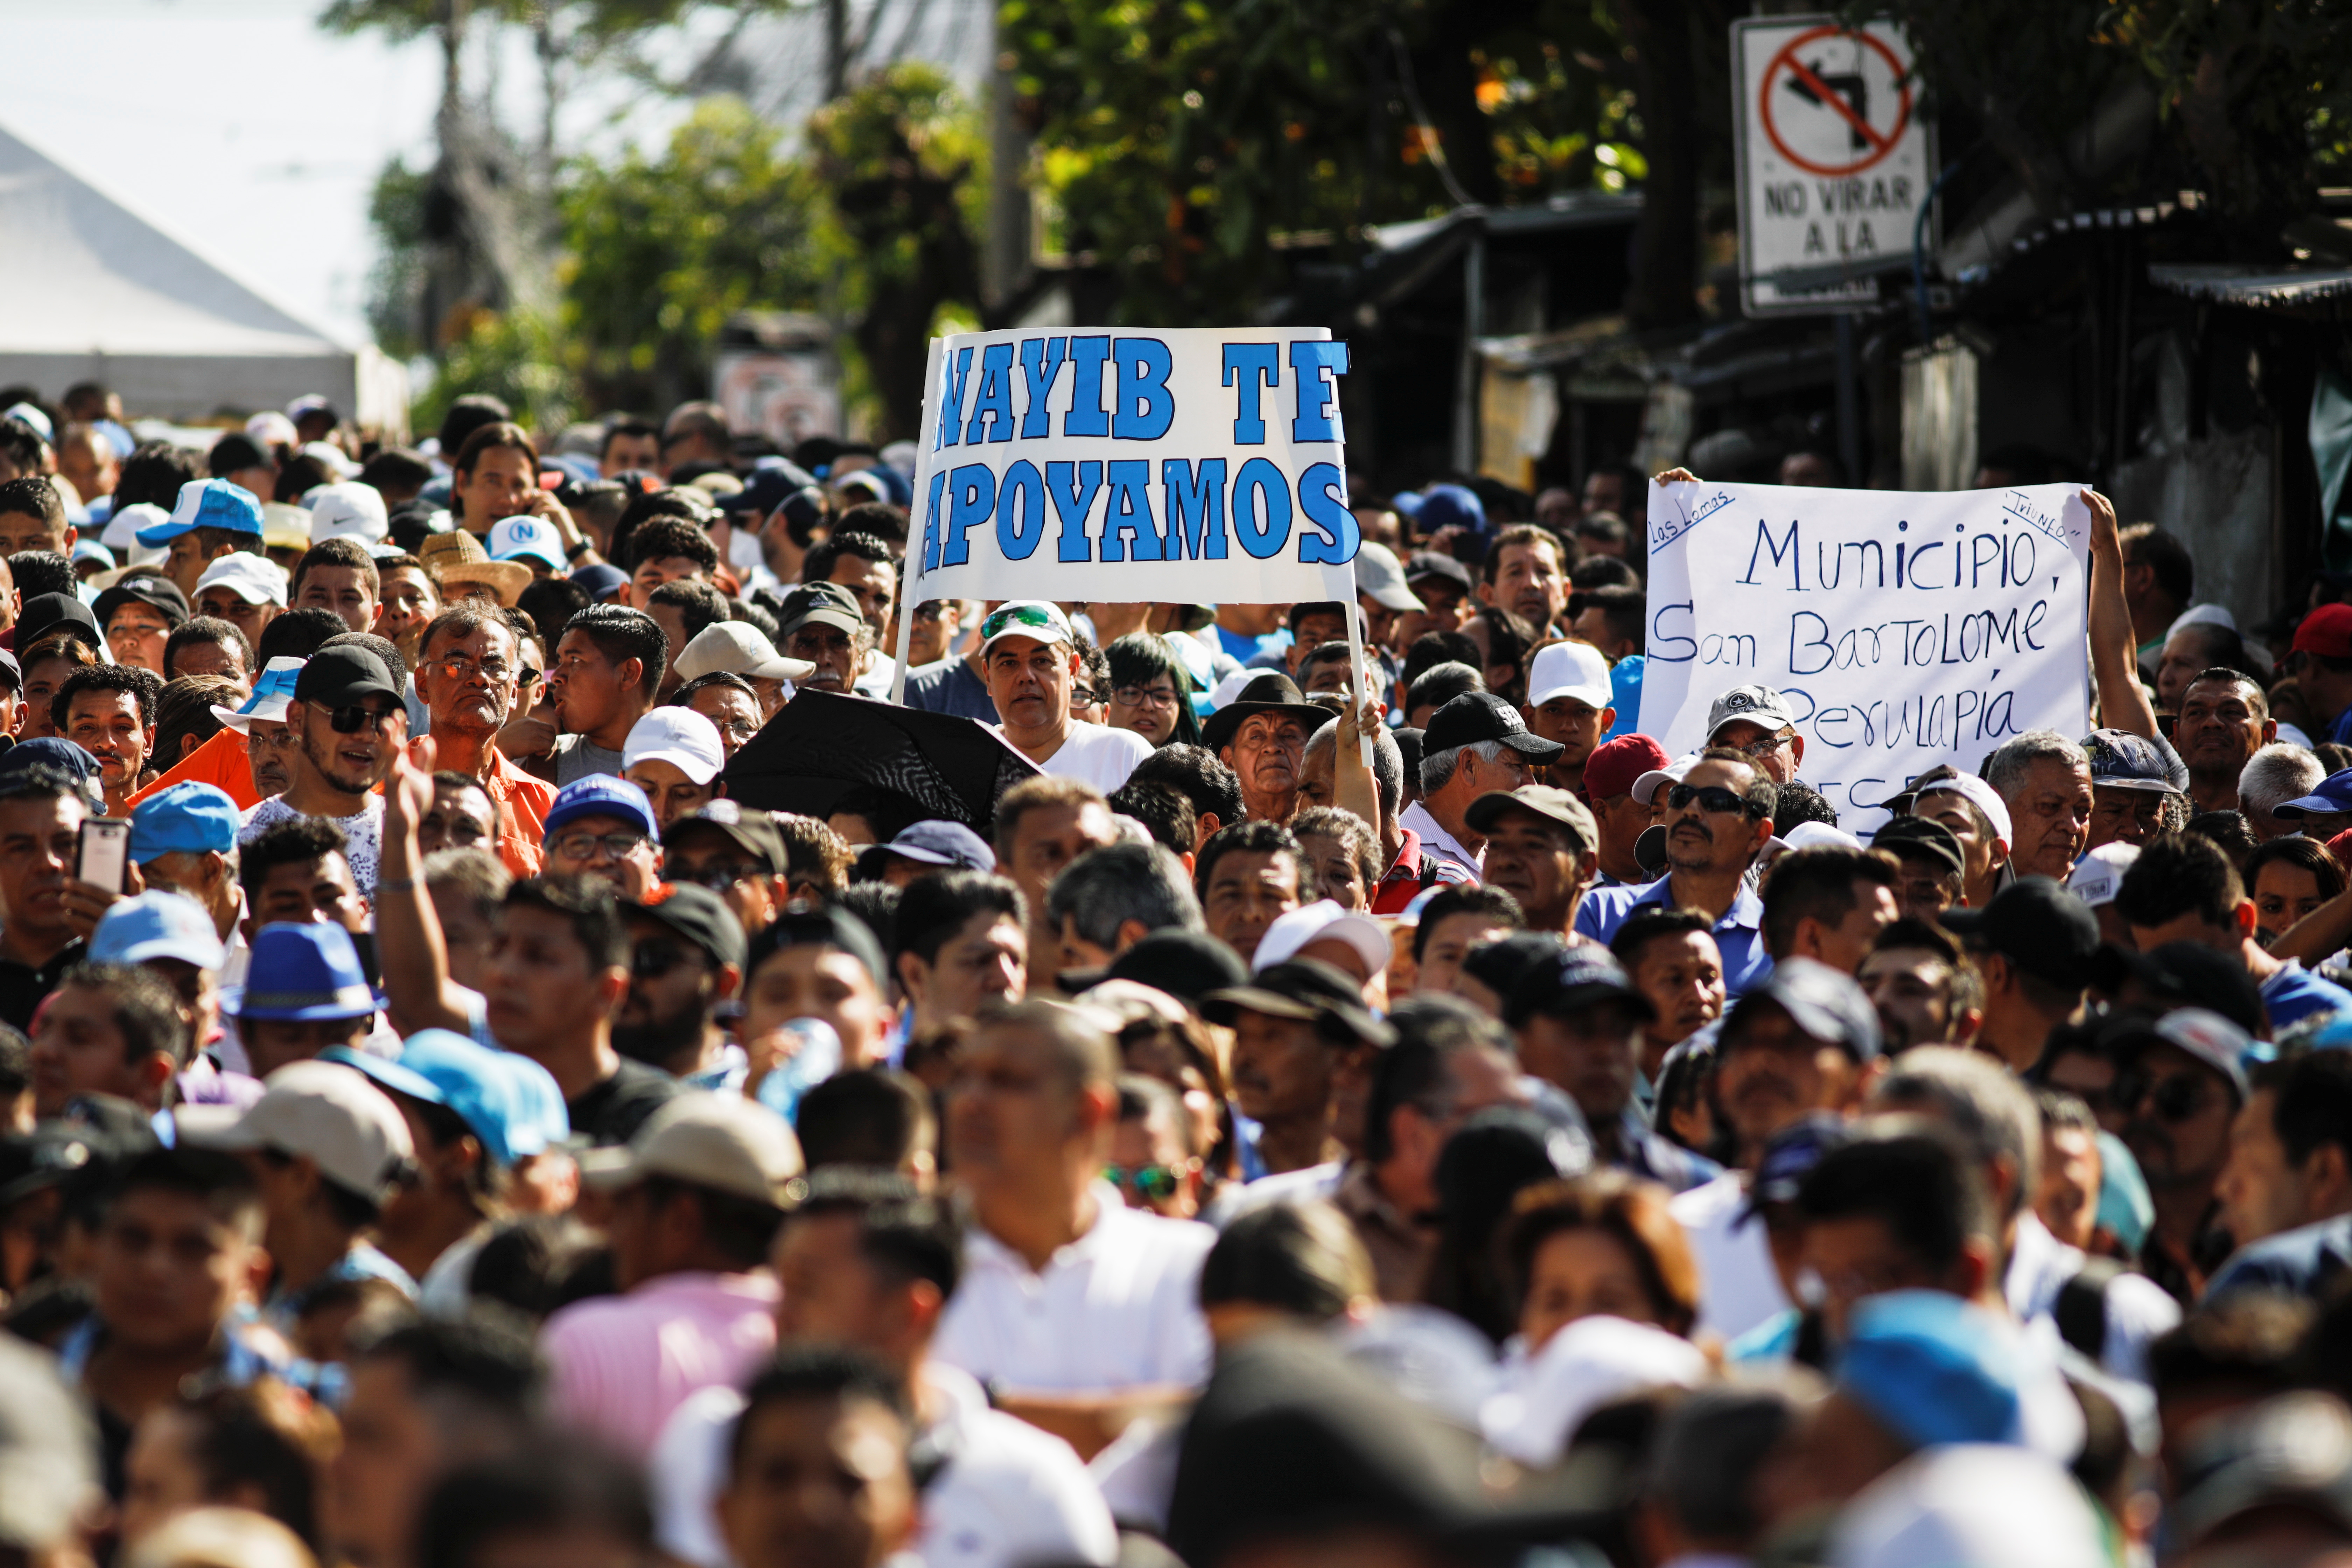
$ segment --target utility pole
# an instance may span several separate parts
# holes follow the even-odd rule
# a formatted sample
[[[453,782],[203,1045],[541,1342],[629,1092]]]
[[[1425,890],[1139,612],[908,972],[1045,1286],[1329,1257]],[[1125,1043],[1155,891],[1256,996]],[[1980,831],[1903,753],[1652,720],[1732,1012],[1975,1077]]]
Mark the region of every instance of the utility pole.
[[[847,0],[825,0],[826,58],[826,102],[838,100],[846,91],[847,49]]]

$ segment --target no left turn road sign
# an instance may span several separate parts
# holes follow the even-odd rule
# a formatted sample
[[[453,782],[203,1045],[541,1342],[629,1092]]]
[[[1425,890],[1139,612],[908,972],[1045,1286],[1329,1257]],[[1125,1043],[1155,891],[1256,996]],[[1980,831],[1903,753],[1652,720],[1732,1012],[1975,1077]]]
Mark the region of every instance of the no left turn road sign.
[[[1853,31],[1825,16],[1751,18],[1733,24],[1743,298],[1748,314],[1848,310],[1876,300],[1876,275],[1909,252],[1914,220],[1933,178],[1932,133],[1919,105],[1909,43],[1898,27],[1881,22]]]

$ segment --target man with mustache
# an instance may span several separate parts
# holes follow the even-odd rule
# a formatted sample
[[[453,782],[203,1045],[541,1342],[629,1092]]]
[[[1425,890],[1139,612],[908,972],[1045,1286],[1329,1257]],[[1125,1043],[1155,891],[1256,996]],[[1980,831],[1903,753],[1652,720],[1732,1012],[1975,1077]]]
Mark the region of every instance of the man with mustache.
[[[2234,669],[2209,668],[2193,677],[2182,692],[2172,742],[2189,773],[2189,792],[2194,812],[2239,809],[2239,778],[2256,752],[2277,739],[2277,725],[2271,716],[2267,693],[2254,678]]]
[[[1771,837],[1776,784],[1759,763],[1739,751],[1710,746],[1678,781],[1655,791],[1663,804],[1668,874],[1647,885],[1598,889],[1585,898],[1576,918],[1575,931],[1592,941],[1606,943],[1636,910],[1655,907],[1696,909],[1711,919],[1727,995],[1735,1001],[1758,985],[1773,966],[1762,934],[1763,904],[1745,879],[1749,865]]]
[[[1286,823],[1301,805],[1300,792],[1307,740],[1335,718],[1328,710],[1307,702],[1296,682],[1287,674],[1273,673],[1253,679],[1231,701],[1213,714],[1202,728],[1203,745],[1234,771],[1239,781],[1247,819]]]
[[[1816,1113],[1850,1117],[1882,1072],[1880,1029],[1870,1000],[1847,975],[1812,960],[1792,957],[1773,967],[1727,1015],[1721,1031],[1715,1088],[1717,1102],[1738,1142],[1737,1169],[1673,1199],[1669,1209],[1685,1229],[1699,1262],[1702,1283],[1698,1331],[1734,1339],[1790,1306],[1750,1193],[1751,1175],[1768,1142],[1783,1130]]]
[[[1011,601],[982,620],[981,654],[990,695],[1001,720],[996,731],[1046,774],[1085,781],[1108,795],[1118,790],[1153,747],[1135,731],[1091,723],[1072,717],[1072,696],[1085,667],[1067,618],[1057,605],[1045,601]]]

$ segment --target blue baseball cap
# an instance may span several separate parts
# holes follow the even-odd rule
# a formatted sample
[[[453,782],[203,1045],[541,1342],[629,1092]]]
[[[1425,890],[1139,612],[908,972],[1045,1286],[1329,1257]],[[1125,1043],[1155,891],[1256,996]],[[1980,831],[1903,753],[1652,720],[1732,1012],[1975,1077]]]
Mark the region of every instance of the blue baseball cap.
[[[484,1046],[450,1030],[425,1029],[406,1039],[397,1059],[334,1046],[320,1055],[356,1068],[387,1089],[455,1111],[478,1138],[489,1157],[502,1167],[563,1143],[572,1131],[562,1090],[546,1068],[530,1058]]]
[[[2346,770],[2326,776],[2310,795],[2286,801],[2273,808],[2273,814],[2283,819],[2291,820],[2307,815],[2330,815],[2352,812],[2352,770]]]
[[[305,1021],[367,1016],[383,1005],[369,984],[350,936],[341,927],[324,923],[274,922],[264,926],[253,940],[238,1017],[271,1020]]]
[[[100,770],[95,757],[79,744],[60,737],[41,737],[20,742],[0,755],[0,773],[9,773],[37,764],[46,764],[68,773],[79,784],[87,784]]]
[[[1745,1213],[1754,1213],[1766,1204],[1794,1201],[1804,1178],[1827,1153],[1853,1141],[1852,1126],[1842,1117],[1823,1112],[1809,1115],[1769,1136],[1759,1155]]]
[[[613,595],[628,587],[630,579],[618,568],[604,563],[595,563],[578,568],[570,574],[570,580],[588,593],[592,603],[607,600]]]
[[[2189,771],[2168,743],[2110,727],[2094,731],[2079,742],[2090,761],[2093,784],[2152,793],[2186,794]]]
[[[1490,530],[1482,500],[1474,491],[1461,485],[1440,484],[1429,487],[1423,494],[1422,504],[1414,518],[1416,531],[1424,537],[1448,526],[1458,527],[1473,537],[1484,537]]]
[[[658,837],[661,829],[646,792],[634,784],[612,774],[593,774],[577,780],[560,790],[543,822],[542,839],[581,817],[601,815],[620,816],[639,824],[649,837]]]
[[[88,957],[90,962],[138,964],[160,958],[180,959],[205,970],[218,970],[226,952],[211,915],[192,899],[180,892],[158,889],[117,901],[100,920],[89,941]]]
[[[218,786],[185,780],[166,788],[141,802],[131,812],[129,855],[133,863],[142,865],[161,855],[175,852],[227,853],[236,847],[241,815],[234,799]]]
[[[883,847],[887,853],[925,864],[992,873],[997,868],[993,850],[975,831],[961,824],[940,818],[913,823]]]
[[[259,537],[264,529],[260,502],[250,491],[225,479],[209,479],[184,483],[169,520],[137,531],[137,542],[147,547],[161,546],[197,528],[214,528]]]
[[[1960,1298],[1939,1290],[1903,1290],[1869,1297],[1857,1303],[1834,1365],[1835,1390],[1859,1404],[1897,1437],[1917,1448],[1959,1443],[2013,1444],[2021,1441],[2021,1402],[2016,1369],[2021,1348],[1995,1317]]]

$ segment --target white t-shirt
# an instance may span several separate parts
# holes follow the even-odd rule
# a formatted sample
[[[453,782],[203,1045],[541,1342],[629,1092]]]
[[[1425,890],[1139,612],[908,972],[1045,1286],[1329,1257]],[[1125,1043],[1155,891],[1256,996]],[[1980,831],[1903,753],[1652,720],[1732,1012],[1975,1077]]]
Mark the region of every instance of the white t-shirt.
[[[1076,779],[1091,784],[1108,796],[1123,785],[1135,767],[1154,750],[1150,742],[1133,731],[1074,721],[1069,725],[1064,744],[1039,768],[1045,774]],[[1002,735],[1002,726],[992,726]]]
[[[1747,1185],[1738,1172],[1728,1172],[1715,1180],[1671,1198],[1669,1211],[1683,1227],[1700,1268],[1701,1294],[1695,1333],[1714,1333],[1727,1342],[1790,1307],[1771,1258],[1764,1223],[1760,1215],[1743,1218],[1748,1204]]]
[[[1087,1468],[1066,1441],[989,1407],[980,1386],[958,1370],[932,1363],[921,1371],[928,1403],[947,1412],[927,1431],[947,1466],[925,1491],[913,1555],[929,1568],[1015,1568],[1033,1563],[1110,1564],[1118,1552],[1117,1526]],[[693,1568],[734,1568],[715,1521],[714,1504],[724,1479],[730,1432],[745,1402],[734,1387],[712,1387],[692,1395],[667,1421],[647,1460],[659,1546]]]
[[[346,817],[327,818],[342,831],[347,844],[345,854],[360,895],[373,903],[378,880],[384,802],[381,795],[370,794],[361,812]],[[243,815],[237,837],[240,846],[247,844],[270,826],[305,815],[287,806],[281,795],[264,799]]]
[[[1202,1384],[1210,1372],[1210,1341],[1197,1301],[1199,1269],[1217,1234],[1205,1225],[1129,1209],[1108,1183],[1093,1188],[1099,1216],[1087,1234],[1054,1254],[1041,1272],[977,1226],[968,1234],[964,1276],[942,1315],[932,1352],[937,1359],[1008,1394],[1103,1393],[1154,1386]]]

